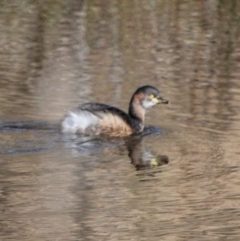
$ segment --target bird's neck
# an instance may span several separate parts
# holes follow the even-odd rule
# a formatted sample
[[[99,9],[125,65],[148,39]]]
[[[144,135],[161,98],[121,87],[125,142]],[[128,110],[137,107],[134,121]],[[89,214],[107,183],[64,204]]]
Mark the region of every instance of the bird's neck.
[[[142,106],[140,102],[141,96],[138,96],[142,94],[140,94],[136,95],[134,95],[131,100],[129,106],[129,115],[131,118],[136,120],[142,123],[143,124],[145,116],[145,110]]]

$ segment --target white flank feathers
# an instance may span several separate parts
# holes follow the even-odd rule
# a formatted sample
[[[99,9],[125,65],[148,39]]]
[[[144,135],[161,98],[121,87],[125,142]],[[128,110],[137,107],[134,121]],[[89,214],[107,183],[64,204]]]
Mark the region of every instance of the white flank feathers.
[[[93,114],[92,113],[85,110],[78,110],[75,112],[69,112],[69,113],[64,119],[61,124],[62,126],[62,132],[67,133],[75,133],[79,132],[80,133],[84,133],[86,129],[92,127],[92,126],[96,126],[98,122],[98,118]]]

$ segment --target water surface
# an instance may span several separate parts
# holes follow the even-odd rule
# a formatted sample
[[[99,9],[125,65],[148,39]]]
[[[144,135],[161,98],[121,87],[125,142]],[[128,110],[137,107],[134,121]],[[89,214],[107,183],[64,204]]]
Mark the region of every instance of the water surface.
[[[0,130],[0,240],[133,240],[239,240],[240,213],[239,168],[240,98],[239,69],[240,49],[239,34],[240,6],[238,1],[168,1],[164,0],[150,1],[96,1],[86,2],[73,0],[48,2],[20,1],[2,1],[0,11],[0,28],[1,32],[0,47]],[[140,86],[148,84],[159,88],[164,98],[170,100],[170,105],[157,106],[146,114],[146,123],[156,128],[153,134],[131,139],[106,139],[62,135],[58,129],[58,124],[68,110],[89,101],[111,104],[126,111],[131,94]],[[32,123],[32,128],[2,127],[10,123],[27,123]]]

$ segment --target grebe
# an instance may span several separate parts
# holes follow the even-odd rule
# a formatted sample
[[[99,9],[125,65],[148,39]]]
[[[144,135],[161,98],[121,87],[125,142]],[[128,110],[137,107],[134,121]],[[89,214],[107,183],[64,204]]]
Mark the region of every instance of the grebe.
[[[148,86],[143,86],[137,89],[133,95],[130,101],[128,114],[117,108],[108,105],[97,103],[88,103],[81,105],[75,110],[67,114],[61,123],[62,131],[64,133],[76,133],[88,135],[104,135],[120,137],[127,136],[135,133],[139,133],[143,131],[144,127],[144,118],[146,109],[149,109],[159,103],[168,104],[168,101],[163,99],[160,95],[159,91],[154,87],[147,85]]]

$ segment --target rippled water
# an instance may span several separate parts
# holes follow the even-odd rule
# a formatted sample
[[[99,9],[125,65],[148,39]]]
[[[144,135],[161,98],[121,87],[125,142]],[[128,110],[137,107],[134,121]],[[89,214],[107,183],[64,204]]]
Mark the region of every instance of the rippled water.
[[[219,1],[215,0],[199,1],[168,1],[164,0],[148,1],[85,1],[75,0],[61,1],[13,1],[1,1],[0,16],[0,121],[0,240],[132,240],[240,240],[240,161],[239,156],[240,136],[240,63],[240,43],[239,39],[240,5],[238,1]],[[157,106],[147,113],[146,124],[153,126],[150,132],[138,137],[121,139],[107,139],[62,135],[58,128],[58,124],[67,111],[82,103],[91,101],[106,103],[127,110],[130,97],[137,87],[148,84],[158,87],[164,98],[170,100],[171,105]]]

